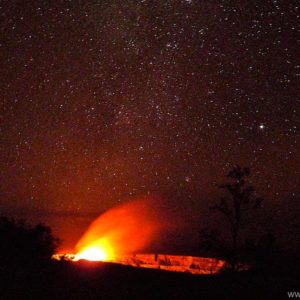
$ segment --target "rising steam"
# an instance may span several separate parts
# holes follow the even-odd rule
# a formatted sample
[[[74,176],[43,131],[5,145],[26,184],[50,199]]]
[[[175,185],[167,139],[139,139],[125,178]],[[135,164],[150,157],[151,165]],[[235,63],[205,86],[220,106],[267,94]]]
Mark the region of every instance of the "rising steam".
[[[126,254],[132,254],[142,250],[153,242],[154,239],[159,236],[159,232],[168,225],[160,217],[159,209],[157,209],[155,203],[159,202],[157,197],[145,197],[141,199],[136,199],[114,208],[101,215],[92,223],[76,245],[77,255],[78,259],[98,260],[107,261],[112,261],[116,256]]]

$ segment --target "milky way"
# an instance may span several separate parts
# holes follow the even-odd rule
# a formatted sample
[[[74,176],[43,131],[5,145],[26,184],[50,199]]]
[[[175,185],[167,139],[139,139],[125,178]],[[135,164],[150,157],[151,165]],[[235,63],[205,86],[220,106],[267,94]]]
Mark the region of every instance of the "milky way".
[[[234,6],[225,1],[133,1],[96,1],[0,1],[0,59],[1,67],[0,150],[1,210],[34,218],[38,214],[43,221],[52,222],[53,218],[60,218],[60,233],[70,225],[64,217],[73,216],[79,218],[98,213],[132,197],[153,193],[164,195],[175,209],[185,210],[188,217],[201,206],[205,210],[218,191],[216,184],[224,180],[224,176],[234,164],[248,165],[252,171],[251,179],[260,194],[266,198],[266,205],[278,215],[290,215],[279,205],[299,198],[299,82],[300,71],[299,50],[299,1],[237,1]]]

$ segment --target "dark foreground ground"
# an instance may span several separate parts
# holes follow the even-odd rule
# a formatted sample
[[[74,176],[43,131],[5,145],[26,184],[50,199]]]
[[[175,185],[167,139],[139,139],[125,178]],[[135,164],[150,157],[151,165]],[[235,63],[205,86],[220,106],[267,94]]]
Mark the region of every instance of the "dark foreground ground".
[[[108,263],[68,262],[54,262],[49,263],[24,265],[12,264],[1,264],[0,271],[0,299],[109,299],[185,299],[289,299],[287,292],[292,291],[300,291],[300,279],[295,276],[284,276],[278,273],[267,276],[248,274],[231,275],[227,274],[210,276],[206,275],[194,275],[147,269],[141,269]]]

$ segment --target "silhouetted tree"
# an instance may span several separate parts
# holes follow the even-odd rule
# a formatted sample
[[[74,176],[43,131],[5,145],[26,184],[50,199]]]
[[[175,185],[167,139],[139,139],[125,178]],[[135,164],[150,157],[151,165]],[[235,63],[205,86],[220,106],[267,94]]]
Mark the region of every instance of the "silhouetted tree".
[[[24,262],[50,259],[58,246],[59,240],[52,235],[50,227],[40,224],[34,226],[30,226],[21,221],[18,222],[13,219],[5,217],[0,217],[0,257],[1,261],[11,261]]]
[[[229,263],[232,270],[236,270],[237,268],[239,245],[239,237],[241,225],[241,221],[246,211],[250,210],[254,210],[260,207],[262,200],[262,198],[255,197],[254,192],[254,187],[246,183],[246,179],[250,174],[249,168],[243,168],[239,166],[235,166],[226,176],[231,179],[231,182],[218,186],[222,189],[226,191],[228,196],[221,197],[219,203],[209,208],[219,212],[225,217],[228,226],[231,239],[231,245],[230,247],[231,251],[230,259]]]

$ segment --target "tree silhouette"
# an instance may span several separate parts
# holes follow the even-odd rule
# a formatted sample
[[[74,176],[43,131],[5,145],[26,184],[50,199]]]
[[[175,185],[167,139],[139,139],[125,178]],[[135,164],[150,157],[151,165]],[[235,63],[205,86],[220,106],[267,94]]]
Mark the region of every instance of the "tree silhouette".
[[[225,218],[228,225],[229,231],[231,238],[230,252],[231,254],[229,260],[230,266],[232,270],[237,270],[238,257],[239,249],[239,237],[242,219],[247,210],[254,210],[260,207],[263,198],[257,198],[254,194],[254,189],[252,185],[247,184],[246,179],[250,174],[249,168],[245,167],[241,167],[237,165],[226,176],[231,179],[231,182],[218,186],[222,189],[226,191],[228,196],[224,197],[221,197],[219,203],[216,204],[210,207],[210,209],[220,212]]]
[[[34,227],[26,224],[22,221],[17,222],[13,219],[5,217],[0,217],[0,260],[3,262],[7,261],[12,262],[30,262],[50,259],[54,253],[60,241],[52,235],[50,228],[42,224],[38,224]]]

